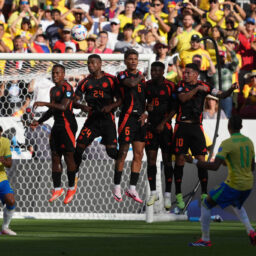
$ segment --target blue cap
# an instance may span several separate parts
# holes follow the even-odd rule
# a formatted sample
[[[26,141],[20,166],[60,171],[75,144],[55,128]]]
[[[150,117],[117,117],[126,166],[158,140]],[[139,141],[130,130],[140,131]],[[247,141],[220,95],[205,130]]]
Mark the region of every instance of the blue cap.
[[[255,24],[255,19],[250,17],[246,19],[246,23],[250,23]]]

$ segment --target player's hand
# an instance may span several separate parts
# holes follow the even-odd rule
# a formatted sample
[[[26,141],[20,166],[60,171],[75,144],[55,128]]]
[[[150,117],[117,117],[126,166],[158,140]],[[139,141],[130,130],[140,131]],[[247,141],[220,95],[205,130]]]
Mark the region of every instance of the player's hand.
[[[185,158],[186,162],[191,163],[193,162],[193,159],[191,155],[185,155]]]
[[[3,163],[4,161],[4,157],[2,156],[0,156],[0,163],[4,164]]]
[[[144,126],[148,116],[147,114],[143,113],[139,118],[139,120],[137,121],[141,122],[141,126]]]
[[[160,134],[164,129],[165,123],[160,123],[156,128],[156,132]]]
[[[108,106],[104,106],[101,110],[101,112],[106,113],[110,113],[112,110],[112,106],[110,105],[106,105]]]
[[[81,108],[82,111],[85,112],[90,112],[92,109],[92,107],[84,105],[82,105]]]
[[[46,106],[46,103],[44,102],[35,102],[33,106],[33,109],[37,109],[35,108],[42,106]]]
[[[34,121],[29,125],[32,130],[36,129],[37,128],[39,124],[38,121]]]
[[[197,90],[207,92],[208,90],[208,88],[206,86],[200,85],[198,87],[197,85]]]
[[[153,112],[153,103],[151,102],[152,103],[148,103],[147,106],[147,111],[151,112],[152,110]]]
[[[239,86],[237,82],[236,82],[232,84],[231,87],[233,90],[238,89],[239,89]]]

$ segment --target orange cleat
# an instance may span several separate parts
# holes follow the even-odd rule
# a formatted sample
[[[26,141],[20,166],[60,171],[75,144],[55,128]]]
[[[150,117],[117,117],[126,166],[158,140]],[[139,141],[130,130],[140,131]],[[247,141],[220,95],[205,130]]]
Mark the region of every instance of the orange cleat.
[[[76,189],[71,190],[69,189],[68,189],[66,196],[64,200],[64,204],[67,204],[71,202],[76,192]]]
[[[55,200],[63,195],[64,195],[64,189],[62,188],[59,190],[52,190],[52,196],[49,200],[49,202],[51,202],[55,201]]]

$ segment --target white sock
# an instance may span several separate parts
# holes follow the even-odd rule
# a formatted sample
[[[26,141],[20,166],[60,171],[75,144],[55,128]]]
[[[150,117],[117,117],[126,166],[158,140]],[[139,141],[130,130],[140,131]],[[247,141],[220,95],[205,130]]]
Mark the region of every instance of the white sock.
[[[206,208],[205,206],[201,205],[201,224],[202,236],[202,240],[205,241],[210,241],[210,228],[211,214],[211,210]]]
[[[115,189],[121,189],[121,188],[120,184],[116,184],[114,185]]]
[[[55,191],[57,191],[61,190],[61,187],[58,187],[54,188]]]
[[[69,187],[69,190],[74,190],[75,189],[74,185],[73,187]]]
[[[15,211],[15,209],[10,210],[5,207],[3,211],[3,219],[2,230],[4,230],[4,229],[8,228],[12,218]]]
[[[79,171],[78,173],[77,171],[75,176],[78,178],[79,176]]]
[[[241,207],[241,209],[235,208],[237,207],[232,207],[235,213],[239,219],[244,225],[246,229],[248,235],[252,229],[254,232],[254,228],[252,227],[248,217],[245,209],[243,208],[245,207]]]
[[[169,192],[165,192],[164,195],[164,197],[168,197],[169,199],[171,197],[171,193]]]
[[[136,191],[136,186],[134,185],[130,185],[130,190],[132,191]]]
[[[157,193],[157,191],[155,190],[153,191],[151,191],[151,195],[156,195]]]

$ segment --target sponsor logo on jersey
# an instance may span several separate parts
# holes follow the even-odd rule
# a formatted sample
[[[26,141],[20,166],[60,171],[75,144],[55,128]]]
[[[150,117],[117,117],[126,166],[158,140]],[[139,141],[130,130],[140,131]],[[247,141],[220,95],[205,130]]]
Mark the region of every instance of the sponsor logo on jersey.
[[[71,97],[72,93],[70,92],[66,92],[66,96],[69,97]]]

